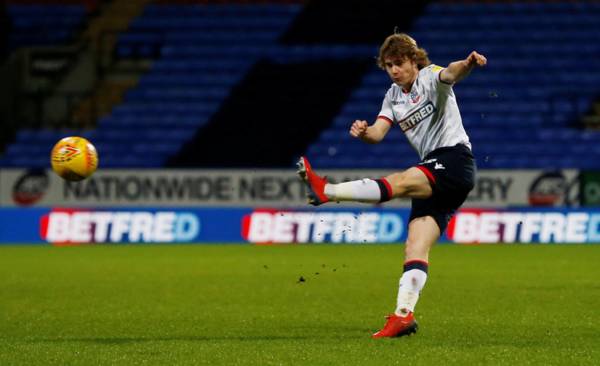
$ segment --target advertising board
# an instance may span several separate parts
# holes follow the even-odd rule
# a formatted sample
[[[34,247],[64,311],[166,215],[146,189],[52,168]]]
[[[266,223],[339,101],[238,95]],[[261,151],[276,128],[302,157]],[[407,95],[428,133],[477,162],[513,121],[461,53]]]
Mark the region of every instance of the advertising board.
[[[581,185],[581,204],[585,206],[600,206],[600,172],[586,172],[581,173],[580,179]]]
[[[264,244],[295,243],[346,243],[359,244],[382,243],[403,243],[408,235],[406,231],[410,210],[405,208],[367,208],[304,209],[300,210],[271,208],[150,208],[144,207],[132,208],[115,207],[105,208],[0,208],[0,244],[50,244],[59,245],[121,243],[141,244],[146,243],[248,243]],[[457,213],[440,239],[444,243],[600,243],[600,210],[541,208],[523,208],[519,209],[463,209]]]
[[[161,206],[172,207],[190,206],[209,207],[306,207],[306,188],[296,175],[294,169],[286,170],[122,170],[101,169],[93,176],[81,182],[68,182],[59,178],[49,170],[38,170],[2,169],[0,173],[0,207],[119,207]],[[548,172],[540,170],[483,170],[478,173],[475,187],[470,194],[464,206],[471,207],[558,206],[577,206],[579,202],[578,170],[570,170]],[[322,174],[326,175],[333,183],[369,177],[387,176],[391,171],[361,170],[322,170]],[[384,207],[410,207],[410,200],[402,199],[384,203]]]

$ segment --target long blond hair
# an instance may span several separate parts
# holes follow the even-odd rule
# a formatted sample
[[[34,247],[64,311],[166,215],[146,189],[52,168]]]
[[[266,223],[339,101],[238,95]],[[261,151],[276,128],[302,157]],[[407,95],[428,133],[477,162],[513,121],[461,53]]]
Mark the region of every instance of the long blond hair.
[[[381,46],[379,52],[377,63],[379,67],[385,70],[385,63],[384,59],[388,57],[394,57],[405,58],[413,61],[416,63],[419,70],[431,64],[431,62],[428,57],[427,51],[422,48],[418,47],[417,42],[410,36],[404,33],[396,33],[387,37]]]

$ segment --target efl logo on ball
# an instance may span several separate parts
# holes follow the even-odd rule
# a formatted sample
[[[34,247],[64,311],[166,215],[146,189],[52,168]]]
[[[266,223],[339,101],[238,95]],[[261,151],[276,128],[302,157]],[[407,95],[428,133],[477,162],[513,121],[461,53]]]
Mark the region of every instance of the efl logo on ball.
[[[71,181],[80,181],[90,176],[96,171],[98,163],[98,157],[96,149],[89,141],[84,138],[75,136],[62,138],[53,148],[51,154],[51,162],[52,168],[56,174],[65,179]]]

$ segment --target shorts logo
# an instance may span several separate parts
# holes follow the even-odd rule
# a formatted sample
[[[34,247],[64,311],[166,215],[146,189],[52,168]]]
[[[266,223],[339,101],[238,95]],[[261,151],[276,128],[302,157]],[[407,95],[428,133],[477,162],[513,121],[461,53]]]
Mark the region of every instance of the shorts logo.
[[[399,122],[399,125],[403,132],[410,130],[423,120],[431,116],[436,110],[432,102],[429,102],[414,112],[404,119]]]
[[[435,163],[434,169],[436,170],[445,169],[445,167],[440,163]]]

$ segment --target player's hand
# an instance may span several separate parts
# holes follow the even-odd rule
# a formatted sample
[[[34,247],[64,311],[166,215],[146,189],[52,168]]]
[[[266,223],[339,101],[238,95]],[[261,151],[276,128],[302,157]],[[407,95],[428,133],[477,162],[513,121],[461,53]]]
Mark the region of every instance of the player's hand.
[[[368,125],[367,121],[361,120],[355,120],[350,129],[350,135],[356,138],[360,138],[364,136],[365,135],[367,131]]]
[[[488,63],[486,57],[480,54],[475,51],[472,51],[470,55],[466,59],[468,64],[470,67],[479,66],[484,66]]]

